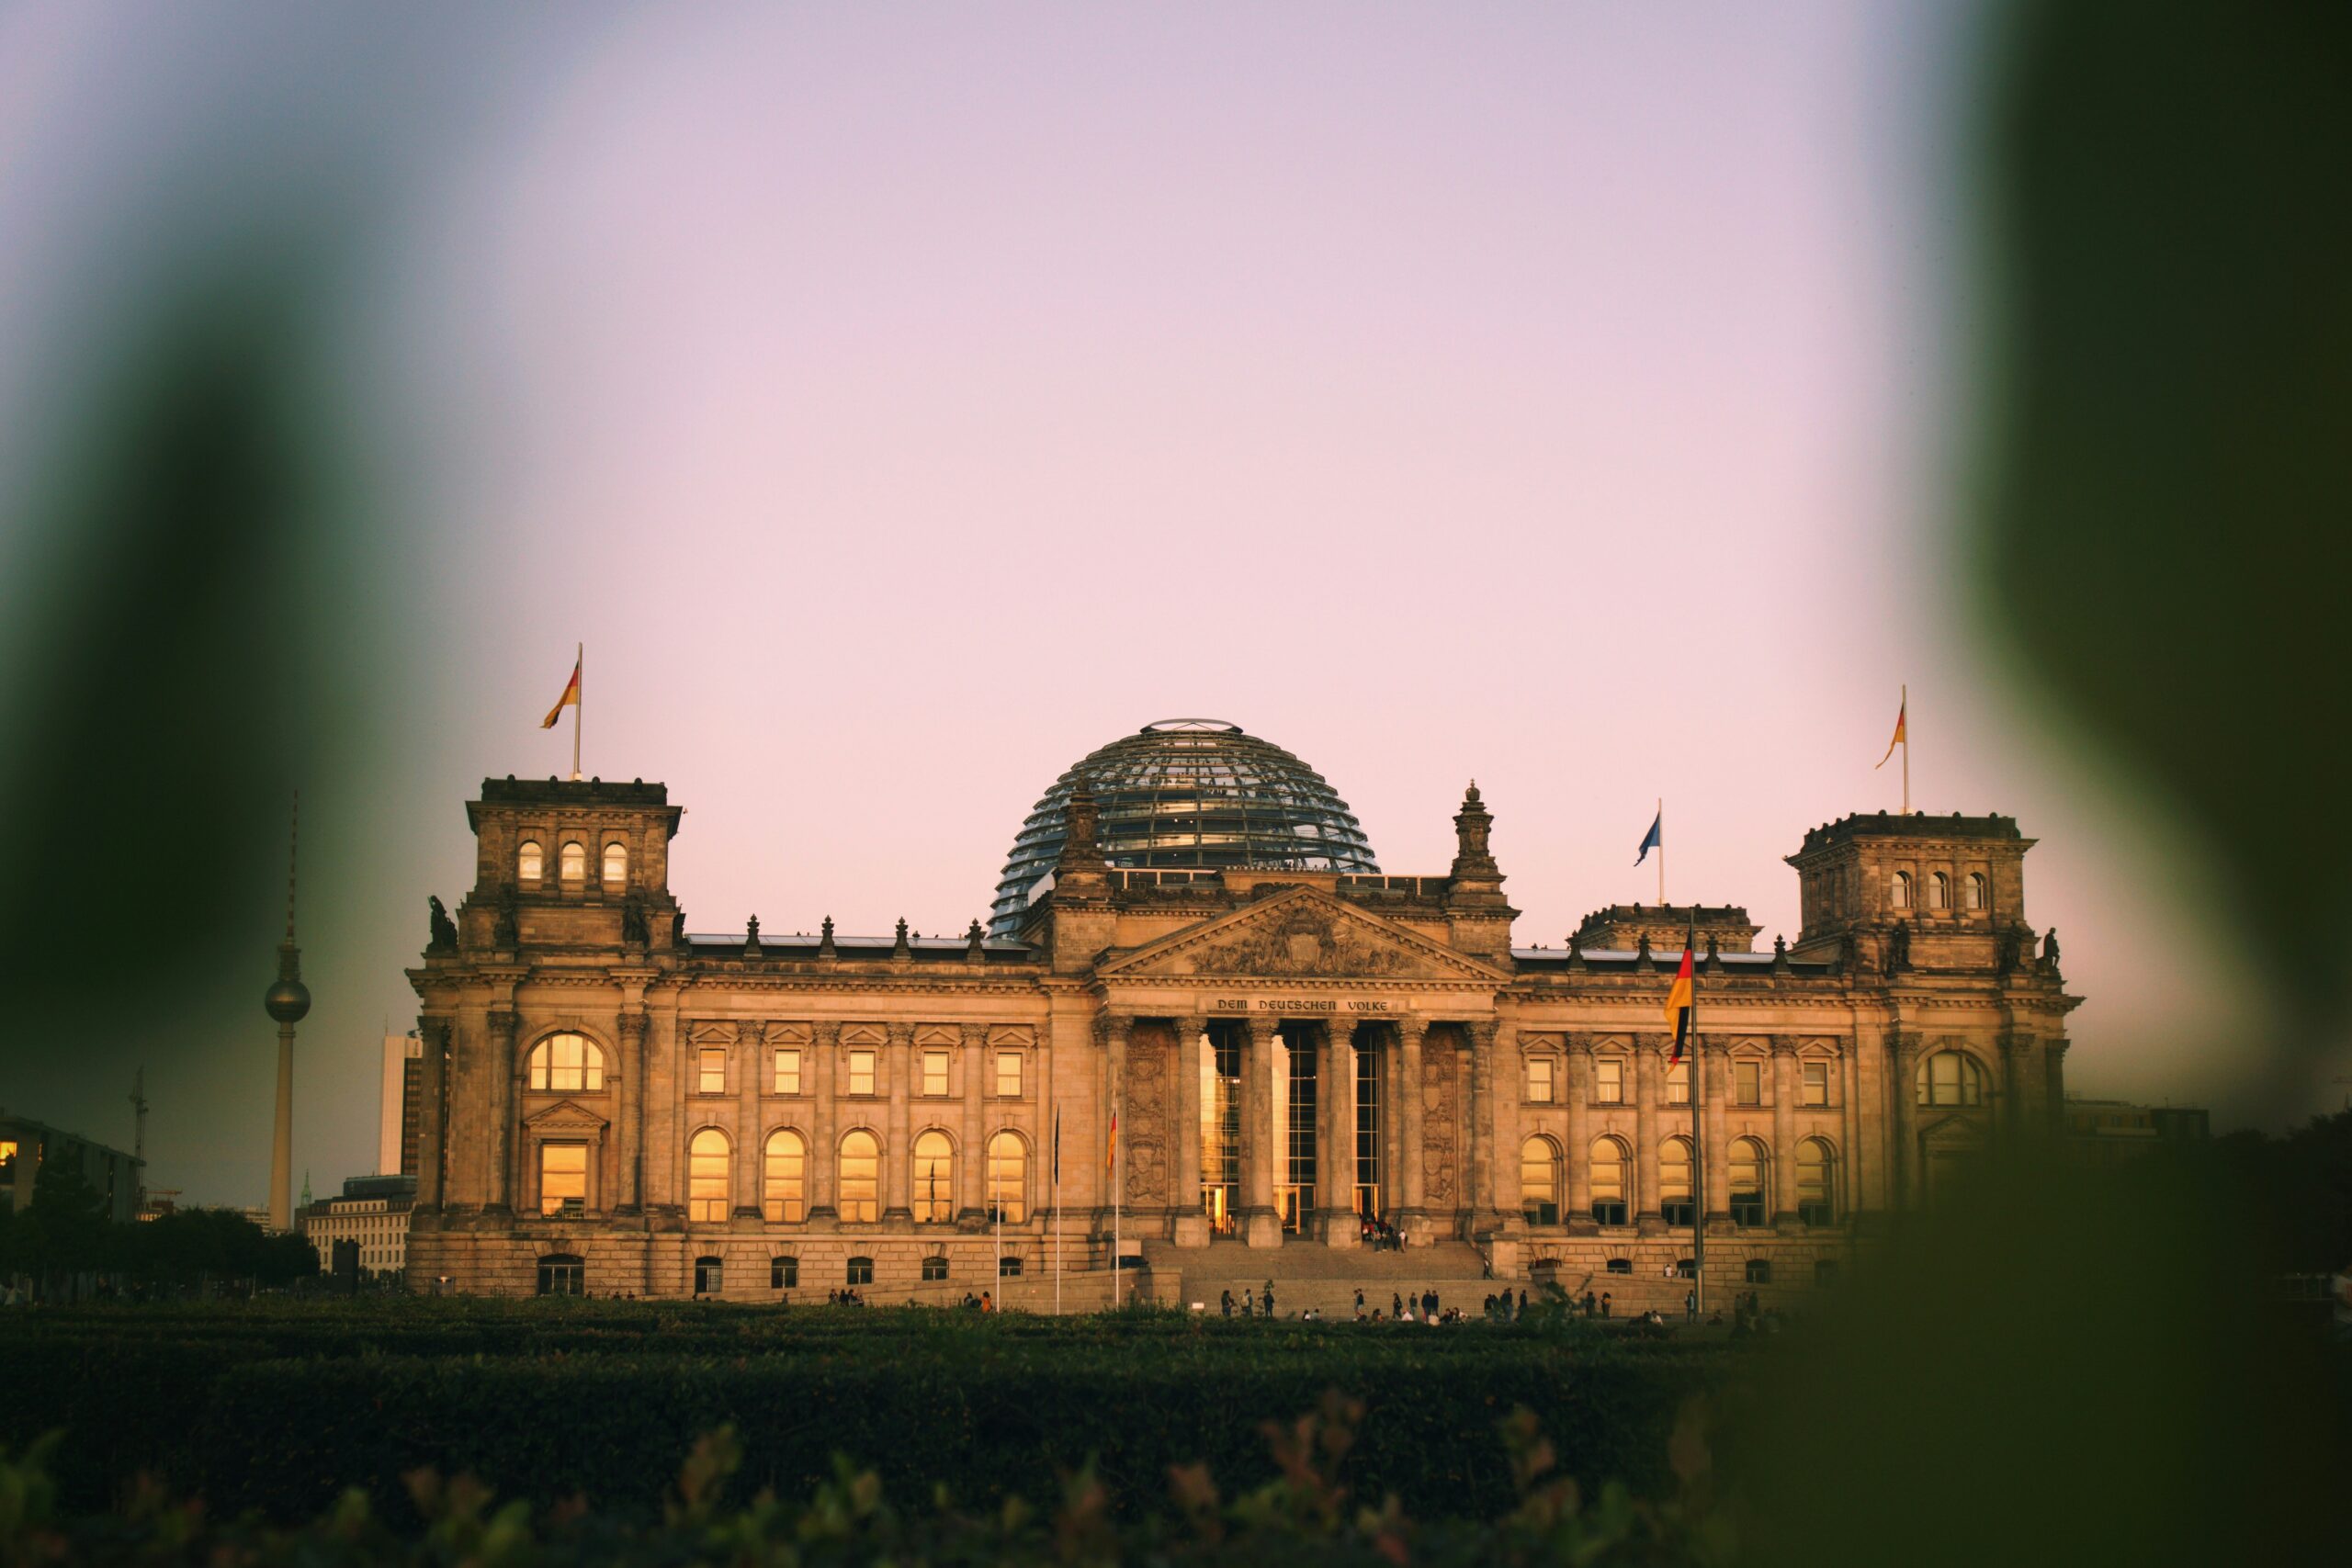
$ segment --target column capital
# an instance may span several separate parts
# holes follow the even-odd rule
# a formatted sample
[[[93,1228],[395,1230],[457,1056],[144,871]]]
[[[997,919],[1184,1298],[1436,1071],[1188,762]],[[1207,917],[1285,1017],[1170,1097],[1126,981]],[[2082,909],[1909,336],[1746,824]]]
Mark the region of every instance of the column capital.
[[[1566,1052],[1573,1055],[1590,1056],[1594,1050],[1594,1037],[1589,1032],[1573,1032],[1565,1035],[1565,1045]]]
[[[1398,1033],[1400,1044],[1407,1044],[1418,1049],[1424,1043],[1429,1027],[1429,1021],[1416,1016],[1408,1016],[1392,1021]]]
[[[487,1026],[492,1034],[503,1038],[510,1044],[518,1032],[520,1024],[519,1014],[511,1009],[494,1008],[486,1016]]]
[[[1632,1035],[1632,1049],[1638,1056],[1652,1057],[1663,1055],[1671,1048],[1671,1036],[1660,1033],[1645,1033]]]
[[[888,1042],[893,1047],[911,1046],[915,1032],[915,1025],[910,1021],[889,1021],[884,1024]]]
[[[819,1021],[812,1025],[812,1035],[815,1043],[820,1046],[838,1046],[842,1025],[837,1021]]]
[[[1770,1038],[1770,1054],[1775,1057],[1794,1057],[1799,1053],[1799,1043],[1797,1037],[1787,1035],[1775,1035]]]
[[[1483,1055],[1491,1052],[1498,1035],[1499,1022],[1492,1018],[1464,1020],[1461,1023],[1474,1052]]]
[[[641,1046],[648,1032],[650,1021],[649,1016],[641,1010],[623,1011],[618,1018],[619,1034],[624,1043],[633,1046]]]
[[[961,1042],[967,1049],[976,1050],[984,1048],[987,1043],[988,1027],[985,1023],[965,1022],[958,1026]]]
[[[738,1021],[736,1027],[739,1043],[755,1047],[761,1044],[765,1038],[766,1025],[763,1020]]]

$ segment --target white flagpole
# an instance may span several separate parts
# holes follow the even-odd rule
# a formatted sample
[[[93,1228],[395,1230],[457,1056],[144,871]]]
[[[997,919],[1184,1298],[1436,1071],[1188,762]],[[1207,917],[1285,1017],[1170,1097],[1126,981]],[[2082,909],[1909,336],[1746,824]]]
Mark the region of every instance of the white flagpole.
[[[1902,699],[1899,712],[1904,729],[1903,809],[1905,818],[1910,814],[1908,779],[1909,746],[1907,728],[1907,682],[1902,686]]]
[[[579,682],[573,704],[575,718],[574,766],[571,777],[575,783],[582,778],[581,752],[581,733],[584,703],[584,641],[577,645],[575,676]]]
[[[1058,1317],[1062,1311],[1063,1249],[1062,1245],[1062,1207],[1059,1201],[1059,1111],[1057,1106],[1054,1122],[1052,1157],[1052,1187],[1054,1209],[1055,1262],[1055,1314]]]
[[[1121,1202],[1123,1196],[1123,1167],[1116,1143],[1117,1114],[1124,1094],[1114,1097],[1113,1128],[1113,1168],[1111,1174],[1114,1191],[1114,1234],[1112,1304],[1114,1309],[1121,1304],[1123,1292],[1122,1259],[1120,1254],[1121,1224]]]
[[[1659,856],[1659,864],[1657,869],[1658,884],[1658,903],[1662,909],[1666,903],[1665,870],[1666,853],[1664,847],[1662,826],[1662,796],[1657,799],[1656,818],[1658,833],[1657,850]]]

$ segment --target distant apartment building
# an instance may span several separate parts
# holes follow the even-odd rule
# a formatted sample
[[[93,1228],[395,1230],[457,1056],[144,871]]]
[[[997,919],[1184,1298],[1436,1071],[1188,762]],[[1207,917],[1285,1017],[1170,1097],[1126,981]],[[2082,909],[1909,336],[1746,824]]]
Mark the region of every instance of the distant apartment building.
[[[2118,1100],[2069,1097],[2064,1103],[2063,1123],[2068,1154],[2081,1166],[2102,1168],[2130,1162],[2165,1144],[2205,1141],[2210,1135],[2210,1111],[2201,1108],[2143,1105]]]
[[[74,1161],[91,1188],[104,1196],[109,1219],[126,1224],[135,1219],[140,1202],[140,1162],[131,1155],[28,1118],[0,1111],[0,1209],[26,1210],[30,1206],[39,1170],[51,1160]]]
[[[422,1043],[416,1031],[402,1034],[386,1033],[382,1043],[379,1154],[376,1170],[380,1174],[417,1175],[418,1168],[422,1081]]]
[[[298,1228],[317,1252],[322,1270],[331,1269],[335,1242],[352,1240],[359,1248],[358,1268],[369,1274],[393,1273],[405,1268],[408,1224],[416,1188],[414,1176],[388,1174],[346,1178],[341,1194],[305,1204],[298,1215]]]

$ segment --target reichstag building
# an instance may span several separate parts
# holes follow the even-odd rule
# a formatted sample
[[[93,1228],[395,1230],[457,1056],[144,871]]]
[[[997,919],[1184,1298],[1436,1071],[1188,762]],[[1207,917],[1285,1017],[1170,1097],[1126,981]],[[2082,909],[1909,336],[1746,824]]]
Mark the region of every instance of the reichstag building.
[[[452,918],[436,901],[416,987],[425,1044],[422,1169],[408,1251],[412,1288],[806,1301],[848,1286],[875,1301],[956,1299],[986,1289],[1019,1304],[1100,1303],[1112,1279],[1141,1296],[1197,1301],[1216,1282],[1403,1268],[1521,1280],[1676,1280],[1702,1226],[1709,1289],[1794,1292],[1829,1276],[1880,1221],[2007,1141],[2047,1132],[2061,1115],[2069,995],[2024,912],[2024,837],[2006,817],[1852,816],[1804,832],[1793,854],[1803,929],[1766,949],[1739,907],[1605,907],[1560,946],[1519,946],[1487,808],[1474,785],[1460,803],[1451,866],[1390,875],[1340,795],[1295,755],[1231,725],[1187,719],[1151,725],[1089,754],[1054,782],[1015,836],[990,917],[960,938],[808,936],[690,933],[669,882],[681,811],[661,784],[487,779],[467,812],[478,842],[476,882]],[[1688,930],[1697,928],[1698,1049],[1676,1063],[1662,1006]],[[1371,1235],[1404,1246],[1342,1260]]]

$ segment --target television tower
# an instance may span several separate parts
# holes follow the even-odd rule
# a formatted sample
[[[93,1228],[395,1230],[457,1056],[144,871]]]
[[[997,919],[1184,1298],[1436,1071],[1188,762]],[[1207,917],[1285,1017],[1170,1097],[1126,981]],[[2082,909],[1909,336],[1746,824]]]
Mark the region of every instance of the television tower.
[[[144,1133],[149,1104],[143,1093],[143,1065],[137,1069],[134,1083],[134,1089],[130,1099],[134,1108],[134,1176],[136,1208],[143,1209],[145,1201],[144,1158]]]
[[[269,1194],[269,1214],[272,1230],[285,1232],[293,1224],[290,1171],[292,1106],[292,1055],[296,1023],[306,1015],[311,1004],[310,994],[299,976],[299,951],[295,940],[295,876],[299,841],[299,790],[289,836],[288,909],[285,941],[279,945],[279,976],[266,995],[266,1010],[279,1024],[276,1114]]]

